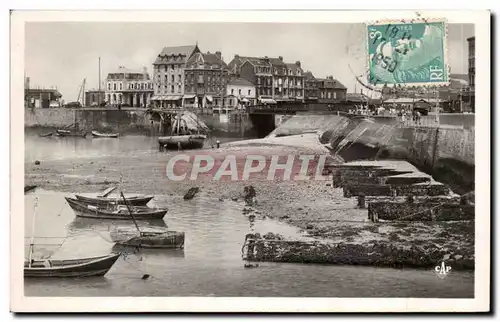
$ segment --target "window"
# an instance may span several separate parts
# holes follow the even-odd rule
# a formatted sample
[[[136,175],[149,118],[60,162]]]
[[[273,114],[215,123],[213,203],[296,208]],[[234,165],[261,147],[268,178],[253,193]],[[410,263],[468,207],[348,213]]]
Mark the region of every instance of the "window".
[[[119,89],[122,90],[122,83],[119,84]]]
[[[251,93],[251,90],[248,90],[248,94],[250,97]]]
[[[111,90],[111,83],[108,83],[108,90]],[[109,102],[109,99],[108,100]]]
[[[241,95],[241,89],[239,89],[239,95]]]
[[[178,93],[181,93],[181,85],[178,85]]]
[[[337,92],[334,92],[333,94],[333,98],[336,99],[337,99]]]
[[[327,94],[327,98],[330,99],[331,99],[331,92],[328,92]]]
[[[174,93],[174,85],[171,85],[171,93]]]
[[[231,95],[235,94],[234,93],[234,89],[231,89]]]
[[[117,88],[116,83],[113,83],[113,88],[116,92]]]
[[[172,75],[171,79],[173,79],[170,81],[175,82],[175,75]]]
[[[183,81],[182,80],[181,74],[178,75],[179,82]]]

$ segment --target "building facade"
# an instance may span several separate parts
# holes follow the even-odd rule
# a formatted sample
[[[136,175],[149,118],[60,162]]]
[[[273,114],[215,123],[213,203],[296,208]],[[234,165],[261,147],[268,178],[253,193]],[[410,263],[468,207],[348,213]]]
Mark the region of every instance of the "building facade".
[[[153,80],[154,84],[154,95],[152,99],[156,107],[176,107],[183,106],[183,100],[185,92],[185,72],[186,62],[195,54],[201,52],[196,44],[185,46],[165,47],[157,57],[153,64],[154,68]]]
[[[34,108],[39,108],[60,107],[62,104],[62,99],[61,101],[62,96],[60,92],[56,89],[45,89],[25,88],[25,107]]]
[[[256,105],[256,89],[254,85],[246,79],[235,77],[233,77],[227,84],[225,99],[225,103],[224,108],[230,110],[235,110],[233,109],[241,110],[246,109],[247,106],[251,106]]]
[[[273,58],[265,57],[261,58],[255,57],[247,57],[235,56],[230,67],[232,72],[253,83],[256,87],[256,98],[263,103],[270,103],[296,101],[304,102],[304,73],[301,67],[300,61],[293,63],[284,63],[283,57]],[[241,60],[245,62],[240,64]]]
[[[122,66],[120,66],[117,72],[109,73],[106,78],[105,97],[107,105],[114,106],[120,106],[143,107],[147,107],[150,103],[151,98],[153,94],[153,85],[145,66],[142,71],[138,71],[130,70]]]
[[[39,88],[30,88],[30,77],[25,77],[24,82],[24,97],[25,107],[34,108],[39,108],[60,107],[62,104],[62,95],[57,89],[51,88],[47,89]]]
[[[326,78],[316,78],[317,93],[319,94],[318,99],[318,103],[333,103],[345,101],[346,99],[347,88],[337,80],[332,77],[334,76],[329,76]]]
[[[240,76],[244,79],[255,85],[255,93],[258,102],[267,104],[268,103],[277,103],[273,99],[273,81],[272,66],[269,59],[251,58],[247,58],[240,68]]]
[[[315,78],[313,74],[309,71],[308,71],[304,73],[304,100],[307,102],[317,102],[319,97],[319,94],[318,83]]]
[[[211,108],[223,106],[223,98],[228,78],[228,72],[227,65],[222,58],[221,52],[217,51],[216,53],[204,53],[198,52],[194,54],[187,60],[184,71],[184,88],[183,107]]]
[[[84,106],[96,107],[99,106],[103,105],[104,102],[105,104],[105,99],[106,95],[105,91],[92,89],[85,92]]]

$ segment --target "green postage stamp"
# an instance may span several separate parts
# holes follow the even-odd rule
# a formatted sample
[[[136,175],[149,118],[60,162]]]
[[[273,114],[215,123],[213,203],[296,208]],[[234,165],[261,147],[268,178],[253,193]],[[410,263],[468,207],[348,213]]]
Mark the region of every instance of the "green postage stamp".
[[[402,21],[385,21],[367,24],[366,28],[367,34],[368,66],[369,70],[368,77],[369,84],[376,85],[425,86],[440,86],[449,84],[449,71],[447,59],[447,47],[446,38],[447,32],[445,20],[414,20],[410,22]]]

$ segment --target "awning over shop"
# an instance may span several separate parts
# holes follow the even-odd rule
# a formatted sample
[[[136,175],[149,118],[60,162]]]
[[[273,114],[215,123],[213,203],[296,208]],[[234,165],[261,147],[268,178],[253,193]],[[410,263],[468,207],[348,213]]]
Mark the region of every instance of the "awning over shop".
[[[272,104],[276,104],[277,102],[273,99],[261,98],[260,101],[262,103]]]
[[[166,96],[165,96],[164,100],[165,100],[169,101],[167,100],[173,101],[178,100],[182,98],[182,96],[174,96],[168,95]]]
[[[197,95],[191,94],[187,94],[182,97],[185,99],[194,99],[196,96]]]
[[[206,95],[205,98],[210,102],[214,101],[213,100],[213,97],[208,95]]]
[[[243,98],[239,100],[242,102],[248,102],[250,101],[246,98]]]
[[[151,99],[152,100],[161,100],[161,96],[159,95],[154,95],[156,96],[152,96]]]

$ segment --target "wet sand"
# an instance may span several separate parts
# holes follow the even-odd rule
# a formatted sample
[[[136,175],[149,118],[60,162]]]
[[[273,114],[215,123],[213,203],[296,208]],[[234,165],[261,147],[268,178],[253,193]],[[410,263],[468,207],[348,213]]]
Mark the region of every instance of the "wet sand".
[[[257,203],[247,210],[259,216],[265,216],[283,221],[300,228],[309,235],[318,239],[325,243],[339,243],[369,246],[376,244],[386,244],[400,250],[419,249],[418,253],[433,254],[432,257],[459,261],[459,268],[471,269],[474,263],[474,222],[425,222],[373,223],[368,220],[367,210],[356,208],[356,198],[343,198],[342,189],[333,188],[330,181],[268,181],[263,177],[256,177],[249,181],[214,181],[212,175],[205,175],[195,181],[170,181],[165,175],[165,168],[169,159],[177,154],[177,152],[164,153],[149,151],[117,153],[111,156],[45,161],[38,165],[30,162],[25,164],[25,184],[35,184],[44,189],[70,193],[81,192],[94,192],[105,189],[109,185],[119,183],[122,176],[122,187],[125,192],[173,196],[182,196],[192,187],[199,187],[200,191],[195,198],[201,197],[218,198],[222,203],[224,199],[242,200],[244,187],[250,185],[255,186]],[[315,133],[293,137],[256,140],[226,144],[219,149],[180,152],[189,155],[210,153],[219,163],[228,154],[236,155],[237,160],[243,160],[247,154],[257,154],[269,157],[273,155],[285,156],[291,154],[325,154],[327,150],[315,138]]]

